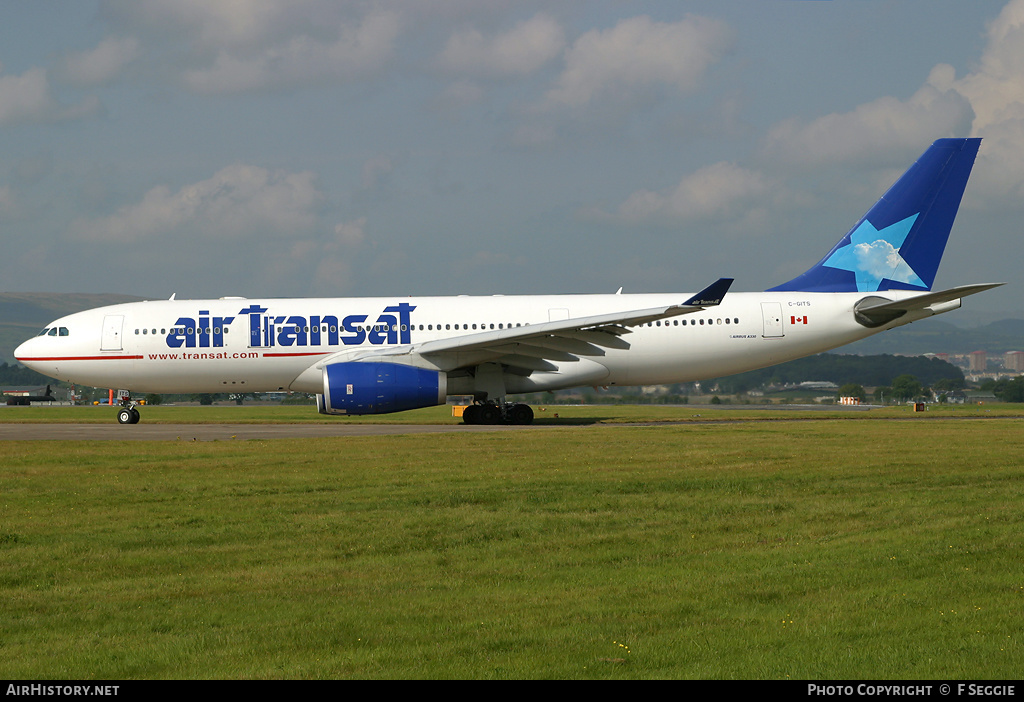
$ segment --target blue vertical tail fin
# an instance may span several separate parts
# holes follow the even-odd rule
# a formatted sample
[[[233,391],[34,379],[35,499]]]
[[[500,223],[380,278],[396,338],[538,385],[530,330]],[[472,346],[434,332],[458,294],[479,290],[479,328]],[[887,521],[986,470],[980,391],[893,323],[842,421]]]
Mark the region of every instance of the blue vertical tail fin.
[[[926,151],[823,259],[806,272],[771,291],[841,292],[869,292],[881,290],[930,290],[972,169],[981,139],[938,139]]]

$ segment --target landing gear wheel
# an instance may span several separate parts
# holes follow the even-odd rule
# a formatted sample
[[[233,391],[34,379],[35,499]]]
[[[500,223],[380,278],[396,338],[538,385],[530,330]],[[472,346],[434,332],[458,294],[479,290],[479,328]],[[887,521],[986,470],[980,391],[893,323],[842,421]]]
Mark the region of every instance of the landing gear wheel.
[[[118,410],[117,421],[121,424],[137,424],[140,420],[140,414],[133,404],[129,406],[125,406]]]
[[[468,405],[463,412],[463,417],[464,423],[468,425],[480,423],[479,417],[480,407],[479,405]]]
[[[502,418],[501,410],[495,405],[488,404],[480,406],[479,416],[479,424],[494,425],[502,422]]]
[[[530,406],[520,403],[499,405],[491,402],[467,406],[463,412],[463,420],[465,424],[494,425],[502,424],[525,425],[531,424],[534,419],[534,412]]]
[[[531,424],[534,418],[534,414],[532,409],[529,405],[523,404],[515,404],[507,411],[508,419],[511,424],[518,425],[527,425]]]

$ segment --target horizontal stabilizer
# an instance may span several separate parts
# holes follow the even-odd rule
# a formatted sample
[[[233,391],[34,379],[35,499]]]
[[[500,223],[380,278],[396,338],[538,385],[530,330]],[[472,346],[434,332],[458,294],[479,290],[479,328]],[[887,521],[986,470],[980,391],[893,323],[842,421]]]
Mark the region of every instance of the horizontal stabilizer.
[[[866,327],[873,328],[889,323],[911,312],[929,310],[935,314],[959,307],[959,300],[964,297],[985,291],[1003,285],[1003,283],[960,286],[945,290],[916,296],[901,300],[891,301],[881,297],[872,296],[864,299],[854,308],[857,321]],[[943,305],[955,301],[956,305]]]

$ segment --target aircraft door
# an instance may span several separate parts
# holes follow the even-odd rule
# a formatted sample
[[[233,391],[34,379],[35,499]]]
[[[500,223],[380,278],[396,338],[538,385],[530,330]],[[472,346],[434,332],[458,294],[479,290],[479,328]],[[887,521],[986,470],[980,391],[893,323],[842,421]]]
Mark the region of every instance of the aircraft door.
[[[763,318],[763,338],[780,338],[784,336],[782,311],[781,303],[769,302],[761,303]]]
[[[101,351],[119,351],[123,349],[122,338],[124,315],[106,315],[103,320],[103,324],[101,340]]]
[[[265,318],[262,326],[251,328],[250,333],[249,348],[266,348],[270,346],[270,341],[271,335],[269,327],[270,322],[270,318]]]

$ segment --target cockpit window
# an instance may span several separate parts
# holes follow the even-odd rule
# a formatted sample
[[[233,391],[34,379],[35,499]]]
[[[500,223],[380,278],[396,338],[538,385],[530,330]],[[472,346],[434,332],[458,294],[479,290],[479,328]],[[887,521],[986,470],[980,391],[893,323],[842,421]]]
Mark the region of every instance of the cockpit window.
[[[57,326],[52,328],[51,327],[48,333],[48,336],[57,336],[58,334],[58,330]]]
[[[47,335],[50,330],[50,328],[45,328],[36,336],[42,336]]]
[[[69,329],[66,327],[49,327],[42,330],[37,336],[69,336]]]
[[[59,330],[59,336],[69,336],[69,332],[68,328],[64,327],[60,327]]]

